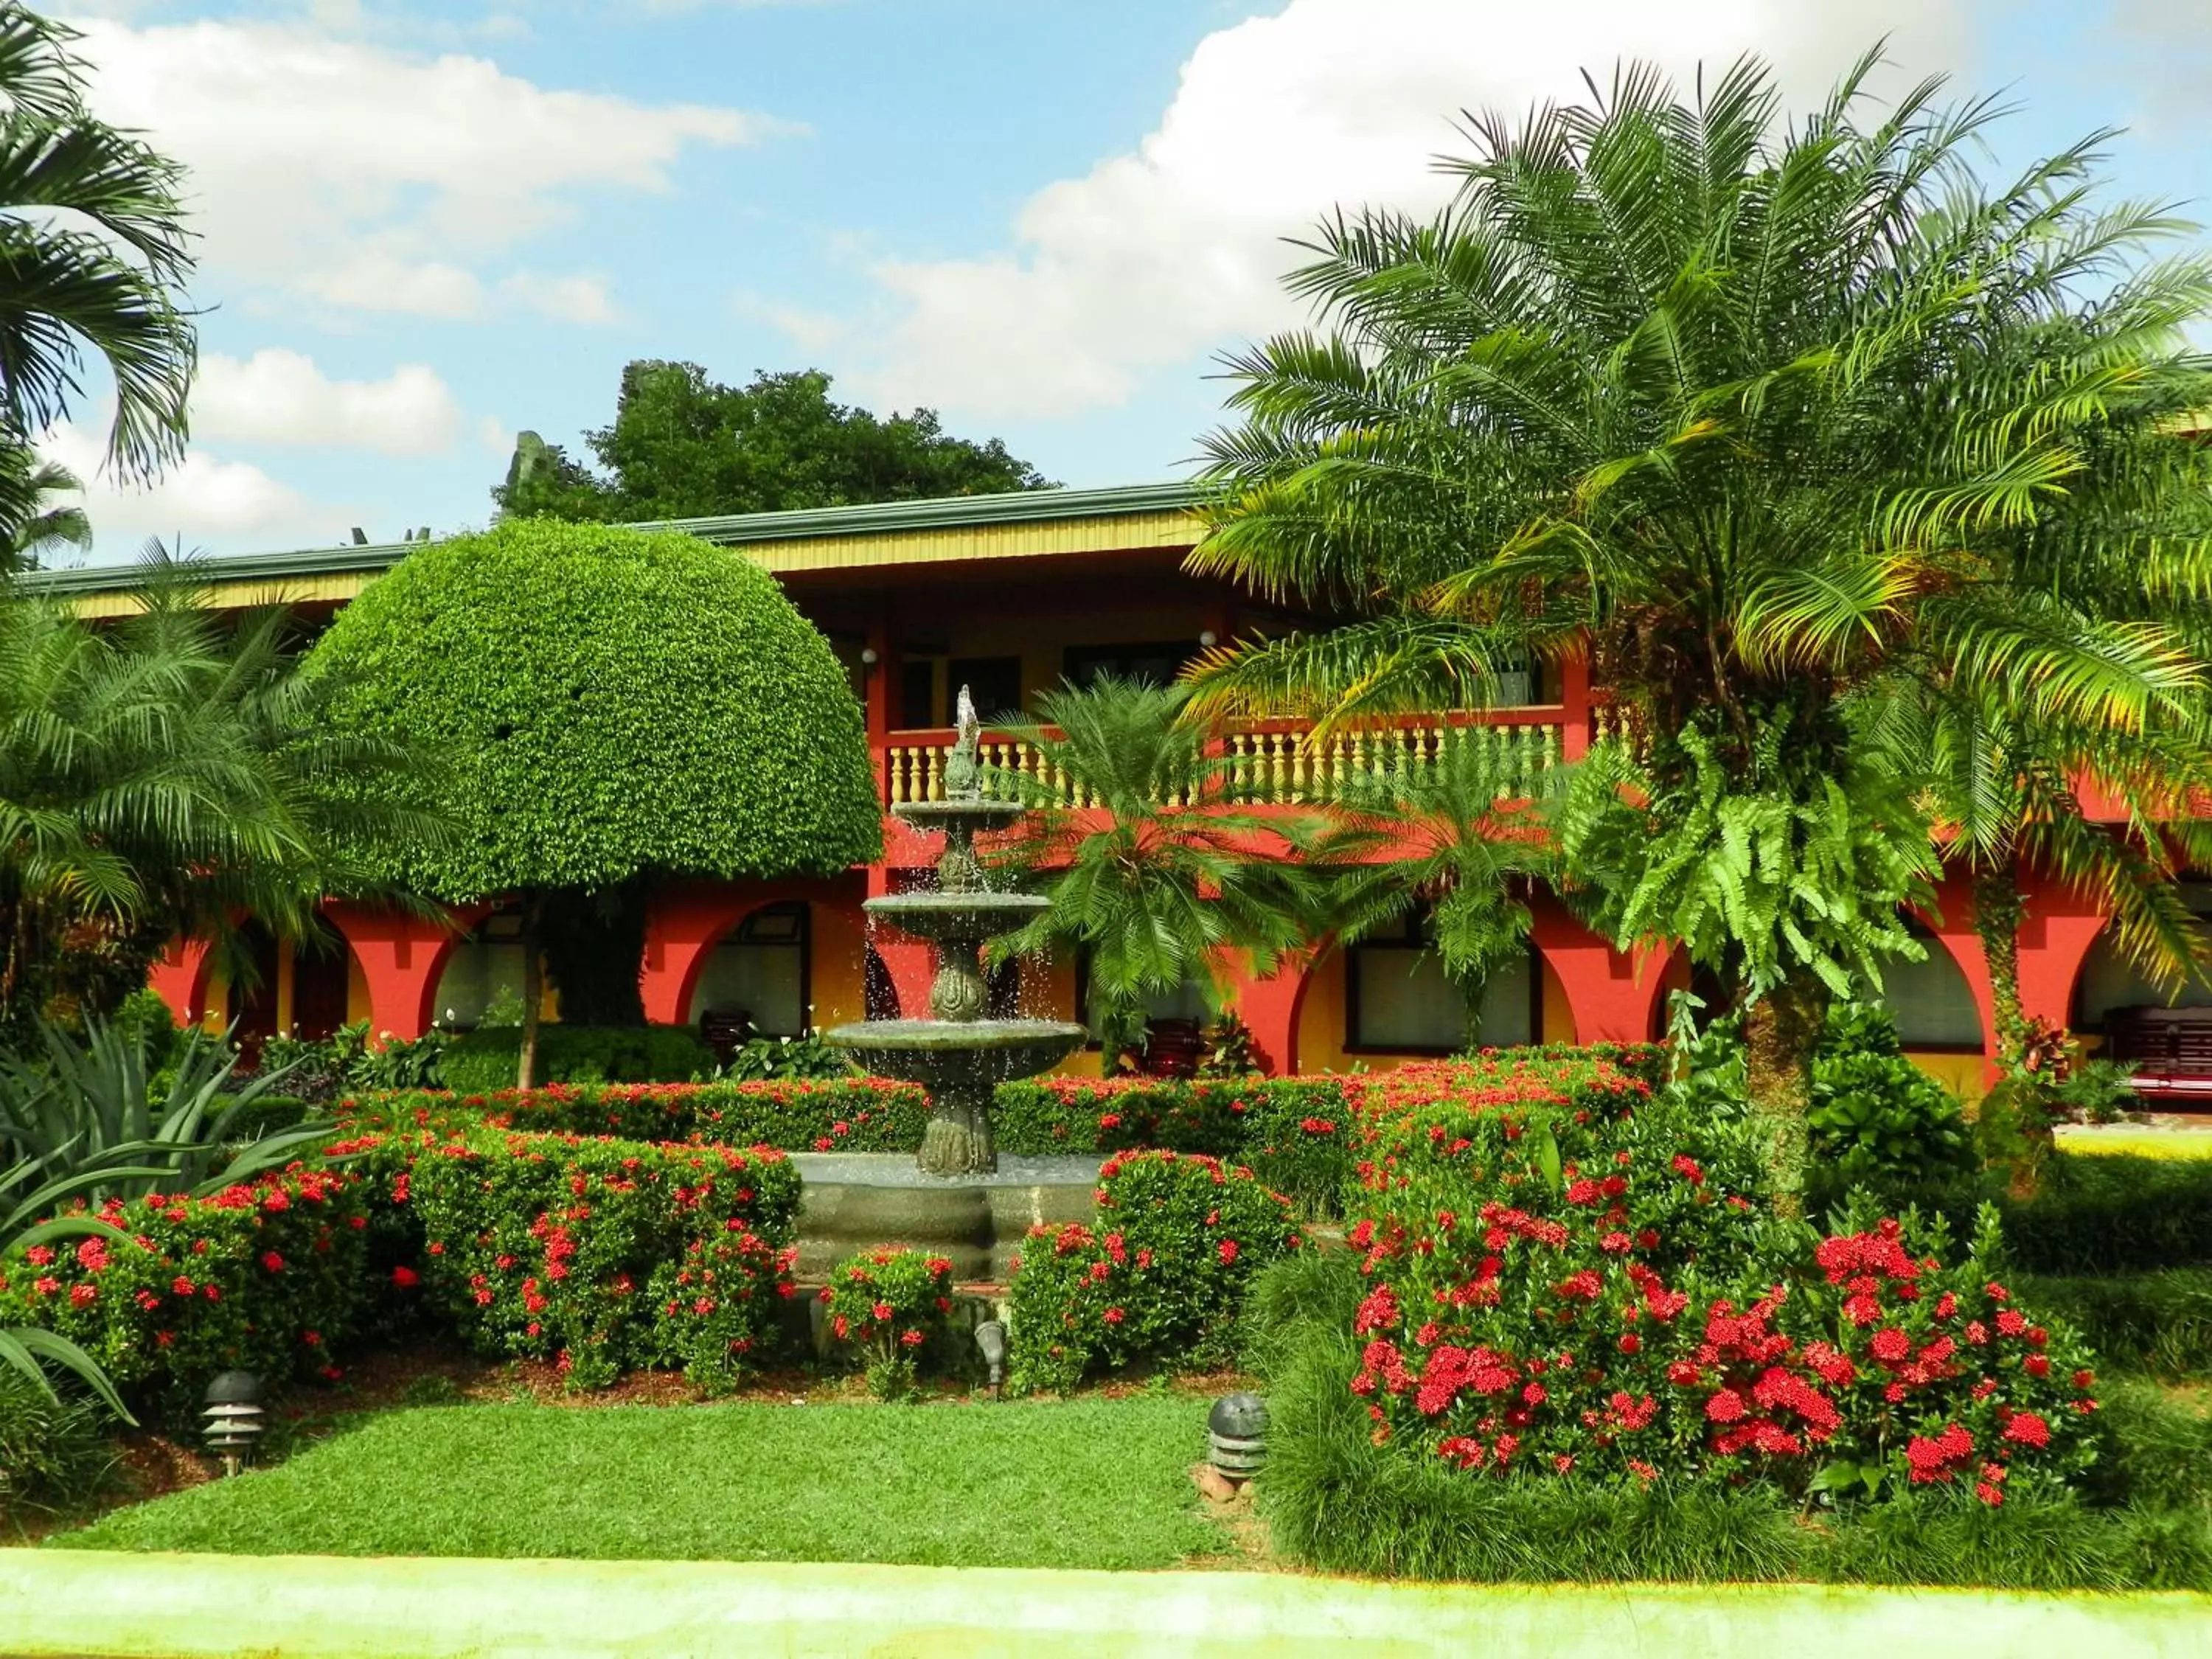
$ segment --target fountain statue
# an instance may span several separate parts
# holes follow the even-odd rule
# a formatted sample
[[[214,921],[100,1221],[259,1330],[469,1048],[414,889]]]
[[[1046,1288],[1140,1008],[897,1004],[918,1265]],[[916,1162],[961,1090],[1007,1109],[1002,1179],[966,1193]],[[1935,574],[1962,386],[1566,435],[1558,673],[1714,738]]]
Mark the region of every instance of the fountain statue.
[[[980,953],[989,940],[1014,930],[1050,905],[1044,896],[990,890],[973,844],[977,831],[1006,827],[1022,817],[1021,805],[983,799],[977,719],[967,686],[957,698],[957,735],[943,773],[945,799],[896,804],[892,813],[919,830],[943,832],[937,890],[888,895],[866,901],[868,914],[937,947],[938,959],[928,1018],[871,1020],[835,1027],[823,1035],[873,1074],[919,1082],[929,1091],[930,1109],[918,1162],[924,1173],[941,1177],[988,1174],[998,1168],[989,1113],[995,1084],[1044,1072],[1081,1045],[1088,1035],[1081,1024],[1057,1021],[986,1018],[988,993]]]

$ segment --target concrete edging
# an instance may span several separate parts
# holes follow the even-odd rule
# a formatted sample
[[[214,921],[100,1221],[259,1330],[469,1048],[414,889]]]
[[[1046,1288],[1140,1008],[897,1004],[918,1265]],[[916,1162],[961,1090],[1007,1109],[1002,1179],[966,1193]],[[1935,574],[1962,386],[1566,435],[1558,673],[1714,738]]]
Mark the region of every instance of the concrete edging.
[[[2075,1654],[2105,1659],[2192,1659],[2212,1648],[2212,1597],[2184,1595],[2034,1595],[2003,1592],[1803,1586],[1484,1587],[1395,1584],[1264,1573],[1121,1573],[843,1565],[258,1557],[0,1549],[0,1652],[22,1656],[97,1656],[108,1659],[273,1653],[327,1659],[440,1659],[459,1655],[605,1656],[773,1655],[781,1659],[1025,1659],[1195,1653],[1221,1659],[1304,1655],[1415,1656],[1490,1653],[1520,1659],[1826,1659],[1948,1645],[1984,1659]]]

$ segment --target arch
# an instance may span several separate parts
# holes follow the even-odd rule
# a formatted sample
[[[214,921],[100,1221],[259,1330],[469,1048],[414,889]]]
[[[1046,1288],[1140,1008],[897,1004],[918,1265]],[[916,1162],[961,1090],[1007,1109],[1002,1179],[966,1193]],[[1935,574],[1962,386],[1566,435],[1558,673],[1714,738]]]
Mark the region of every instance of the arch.
[[[803,902],[811,907],[852,906],[852,886],[829,880],[792,880],[745,884],[701,882],[672,882],[656,889],[649,902],[640,981],[641,997],[648,1023],[678,1025],[690,1023],[701,979],[717,945],[757,912],[781,904]],[[810,909],[808,928],[816,933],[825,919]]]
[[[438,918],[348,902],[327,902],[324,913],[349,945],[368,993],[371,1038],[410,1040],[428,1030],[435,1019],[435,992],[447,959],[460,938],[490,908],[487,903],[458,908]]]
[[[1928,954],[1921,963],[1898,961],[1884,969],[1882,1000],[1897,1026],[1901,1044],[1908,1052],[1994,1054],[1993,1000],[1979,937],[1971,931],[1948,929],[1941,917],[1912,906],[1904,908],[1907,927]]]
[[[190,1026],[203,1024],[209,1017],[208,1000],[213,959],[210,941],[196,938],[174,939],[149,970],[149,987],[165,1001],[178,1024]]]
[[[1275,974],[1256,980],[1237,969],[1232,970],[1229,1005],[1235,1007],[1250,1030],[1262,1064],[1272,1075],[1287,1075],[1297,1072],[1299,1025],[1317,956],[1311,954],[1279,963]]]
[[[1531,941],[1556,978],[1571,1013],[1577,1042],[1646,1042],[1657,1035],[1669,968],[1675,954],[1670,946],[1658,946],[1628,953],[1620,951],[1572,917],[1552,894],[1540,893],[1531,901]]]
[[[808,1028],[813,945],[812,906],[805,899],[781,899],[755,906],[695,955],[688,975],[686,993],[678,1005],[681,1024],[694,1024],[714,1007],[744,1008],[750,1029],[771,1036],[797,1036]],[[744,961],[750,983],[711,985],[724,951],[733,949],[757,953]],[[760,970],[773,964],[793,969],[788,986],[774,982],[775,973],[763,976]],[[742,995],[742,1004],[725,1001],[732,995]]]

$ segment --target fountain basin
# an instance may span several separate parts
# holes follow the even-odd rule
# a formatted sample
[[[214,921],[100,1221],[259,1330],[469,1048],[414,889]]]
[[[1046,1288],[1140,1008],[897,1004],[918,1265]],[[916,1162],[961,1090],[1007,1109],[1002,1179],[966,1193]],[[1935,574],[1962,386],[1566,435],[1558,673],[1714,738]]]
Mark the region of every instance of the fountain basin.
[[[890,808],[893,816],[927,833],[957,823],[971,829],[992,830],[1007,828],[1024,816],[1030,809],[1017,802],[979,799],[901,802]]]
[[[956,1283],[1006,1283],[1030,1228],[1091,1220],[1102,1158],[1097,1156],[1004,1156],[994,1172],[951,1178],[927,1175],[906,1154],[795,1154],[791,1158],[805,1185],[798,1221],[799,1276],[805,1282],[823,1282],[836,1262],[860,1251],[889,1243],[909,1245],[951,1260]]]
[[[1042,896],[1015,893],[939,891],[887,895],[866,901],[863,908],[870,916],[887,922],[910,936],[936,944],[965,940],[971,949],[981,939],[1015,931],[1050,908],[1050,901]]]
[[[932,1090],[969,1081],[990,1084],[1029,1077],[1050,1068],[1088,1041],[1086,1028],[1070,1022],[1018,1019],[961,1021],[906,1018],[848,1024],[823,1032],[824,1042],[845,1050],[871,1074],[919,1083]]]

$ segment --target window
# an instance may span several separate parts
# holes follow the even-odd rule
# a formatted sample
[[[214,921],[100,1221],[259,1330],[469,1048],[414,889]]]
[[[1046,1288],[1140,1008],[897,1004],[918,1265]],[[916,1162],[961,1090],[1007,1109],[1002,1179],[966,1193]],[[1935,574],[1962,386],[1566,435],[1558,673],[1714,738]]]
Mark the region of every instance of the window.
[[[1981,1017],[1969,983],[1946,945],[1926,929],[1908,920],[1908,929],[1927,952],[1923,961],[1893,959],[1881,968],[1882,999],[1893,1019],[1901,1045],[1908,1049],[1979,1053],[1984,1046]]]
[[[937,726],[936,662],[927,658],[903,658],[899,664],[898,701],[894,726],[904,730],[929,729]]]
[[[1103,675],[1163,687],[1172,684],[1199,649],[1194,641],[1067,647],[1064,653],[1063,672],[1067,683],[1079,688],[1090,685]]]
[[[1347,1050],[1443,1054],[1459,1051],[1468,1042],[1468,1023],[1465,1005],[1429,943],[1425,918],[1412,918],[1400,933],[1360,943],[1346,952]],[[1504,1047],[1531,1043],[1538,1029],[1540,978],[1533,946],[1492,975],[1484,988],[1476,1034],[1480,1046]]]
[[[960,686],[967,686],[980,720],[988,725],[1020,715],[1022,706],[1021,662],[1019,656],[975,659],[957,659],[947,664],[946,692],[948,708],[956,702]]]
[[[773,905],[752,913],[709,954],[691,1000],[695,1019],[708,1012],[742,1017],[751,1033],[788,1037],[802,1035],[808,1028],[809,914],[804,902]]]

